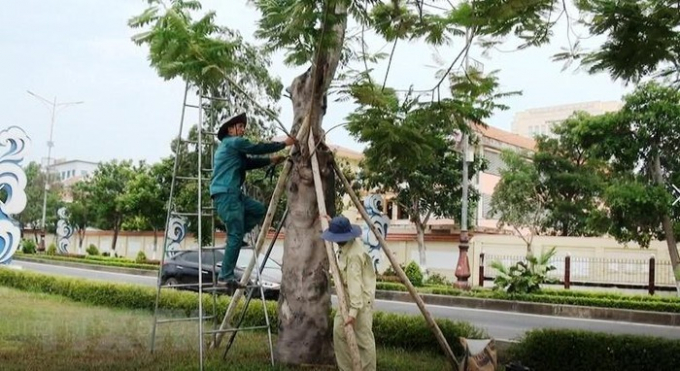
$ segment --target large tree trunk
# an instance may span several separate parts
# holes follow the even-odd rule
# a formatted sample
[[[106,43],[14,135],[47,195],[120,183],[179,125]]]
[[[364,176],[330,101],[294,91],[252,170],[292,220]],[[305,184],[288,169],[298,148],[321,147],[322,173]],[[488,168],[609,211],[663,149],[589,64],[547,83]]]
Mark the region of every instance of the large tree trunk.
[[[662,224],[667,244],[672,265],[674,270],[677,269],[680,264],[680,256],[678,252],[674,231],[673,222],[667,213],[662,216]],[[660,155],[657,150],[657,153],[654,158],[654,164],[653,173],[654,181],[659,185],[665,187],[660,161]]]
[[[287,186],[287,196],[289,215],[286,219],[283,261],[283,273],[278,312],[279,332],[276,350],[276,358],[280,363],[299,365],[305,364],[330,365],[335,363],[332,342],[332,328],[329,316],[331,305],[329,264],[324,245],[320,237],[321,226],[307,141],[305,137],[291,157],[293,164]],[[336,48],[324,51],[306,72],[294,79],[289,90],[293,104],[294,116],[292,135],[296,136],[306,118],[310,116],[310,134],[318,141],[322,136],[322,108],[325,94],[337,69],[346,26],[346,20],[325,31],[335,33],[338,42]],[[322,177],[326,206],[329,214],[335,214],[334,179],[331,151],[320,145],[316,152]],[[346,13],[346,7],[337,5],[332,8],[337,14]]]
[[[425,227],[419,220],[415,220],[414,223],[416,227],[417,233],[417,239],[419,255],[419,264],[421,269],[426,276],[427,274],[427,263],[426,254],[425,237],[424,239],[425,231]]]

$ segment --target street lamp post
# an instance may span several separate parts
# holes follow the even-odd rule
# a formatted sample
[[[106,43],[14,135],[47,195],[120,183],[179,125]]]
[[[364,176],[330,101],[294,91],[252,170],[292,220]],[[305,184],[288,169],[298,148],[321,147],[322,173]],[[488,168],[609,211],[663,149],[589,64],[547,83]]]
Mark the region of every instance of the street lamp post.
[[[456,286],[460,288],[468,288],[468,280],[471,274],[470,272],[469,261],[467,253],[469,249],[468,224],[468,197],[469,183],[468,174],[469,150],[469,143],[468,134],[463,133],[462,138],[462,153],[463,157],[462,178],[461,220],[459,242],[459,255],[455,273],[457,279]]]
[[[53,136],[57,107],[66,108],[64,107],[85,103],[81,101],[57,103],[57,99],[56,96],[52,102],[30,91],[26,91],[31,95],[36,98],[49,107],[51,107],[51,111],[50,132],[49,139],[47,143],[48,149],[48,153],[45,178],[43,201],[43,206],[42,210],[40,250],[45,250],[46,218],[46,210],[47,196],[50,186],[49,182],[50,174],[51,151],[54,145],[53,140]]]

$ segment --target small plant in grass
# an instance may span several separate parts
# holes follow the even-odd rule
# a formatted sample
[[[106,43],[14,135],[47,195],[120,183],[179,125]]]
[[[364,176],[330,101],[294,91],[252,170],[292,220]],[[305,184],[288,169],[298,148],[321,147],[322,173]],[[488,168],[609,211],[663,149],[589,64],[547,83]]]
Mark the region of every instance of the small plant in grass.
[[[449,286],[450,282],[441,274],[434,272],[436,273],[431,273],[425,281],[425,285],[436,286]]]
[[[100,255],[99,254],[99,251],[97,247],[93,244],[90,244],[88,248],[86,250],[87,255],[96,256]]]
[[[56,245],[53,243],[51,243],[46,251],[47,255],[56,255],[57,251]]]
[[[418,264],[412,261],[405,267],[404,272],[409,280],[414,286],[419,287],[423,285],[423,274]]]
[[[31,239],[23,239],[22,242],[21,247],[21,251],[26,254],[35,254],[36,252],[36,243]]]
[[[546,283],[553,283],[557,280],[552,279],[547,276],[548,272],[556,269],[553,265],[549,265],[549,261],[555,254],[555,246],[548,251],[542,253],[538,256],[530,254],[526,257],[526,261],[520,261],[511,266],[506,268],[500,261],[493,261],[490,266],[494,268],[499,272],[494,280],[494,290],[503,290],[511,294],[521,294],[534,293],[540,291],[540,285]]]
[[[147,258],[144,252],[143,251],[139,251],[136,257],[135,261],[138,263],[145,263],[147,260]]]

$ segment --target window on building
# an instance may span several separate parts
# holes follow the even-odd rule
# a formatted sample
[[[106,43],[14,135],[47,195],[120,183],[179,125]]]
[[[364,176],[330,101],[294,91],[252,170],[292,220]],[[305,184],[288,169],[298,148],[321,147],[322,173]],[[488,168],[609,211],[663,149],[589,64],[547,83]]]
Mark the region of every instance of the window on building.
[[[499,219],[500,215],[500,213],[491,214],[491,203],[492,195],[488,194],[483,194],[481,195],[482,207],[482,218],[487,219],[491,219],[495,220]]]
[[[500,171],[504,168],[504,164],[498,152],[485,151],[484,154],[485,159],[488,161],[488,167],[485,172],[489,174],[500,176]]]

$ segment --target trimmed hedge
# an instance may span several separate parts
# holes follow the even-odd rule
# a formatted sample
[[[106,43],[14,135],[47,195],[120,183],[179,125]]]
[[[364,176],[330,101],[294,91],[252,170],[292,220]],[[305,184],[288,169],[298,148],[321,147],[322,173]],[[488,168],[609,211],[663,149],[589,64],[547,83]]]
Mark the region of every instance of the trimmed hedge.
[[[97,281],[79,280],[0,268],[0,285],[25,291],[51,294],[65,297],[72,300],[93,305],[127,309],[153,311],[156,297],[156,288],[124,284],[101,283]],[[419,315],[410,316],[375,312],[373,324],[374,335],[378,344],[412,350],[422,350],[439,352],[440,348],[432,332],[423,318]],[[165,316],[196,316],[198,307],[198,293],[164,289],[159,305]],[[485,338],[489,336],[482,330],[478,329],[467,323],[436,319],[452,350],[458,355],[463,354],[458,337],[474,338]],[[261,300],[252,300],[244,320],[244,326],[265,325]],[[223,317],[231,298],[223,294],[216,298],[216,311],[219,318]],[[204,294],[203,305],[208,316],[213,313],[213,298],[211,294]],[[267,309],[272,323],[277,323],[277,302],[267,302]],[[329,317],[329,326],[332,326],[334,309]],[[243,307],[243,301],[240,301],[238,315]],[[275,334],[279,327],[274,325],[272,329]]]
[[[132,260],[121,258],[113,258],[98,256],[70,255],[44,255],[22,254],[15,254],[15,257],[21,258],[25,258],[38,261],[40,260],[48,262],[51,261],[61,261],[85,264],[127,268],[151,270],[157,271],[159,268],[159,264],[149,263],[137,263]]]
[[[466,297],[484,299],[490,299],[541,303],[609,308],[676,313],[680,313],[680,297],[669,297],[619,294],[615,293],[591,293],[578,291],[556,290],[544,290],[539,293],[531,294],[508,294],[504,292],[477,288],[467,291],[441,286],[418,288],[418,292],[441,295]],[[407,291],[403,284],[391,282],[377,282],[377,290],[400,291]]]
[[[680,370],[680,340],[670,340],[661,338],[627,335],[613,335],[583,331],[544,329],[527,332],[521,342],[512,346],[509,350],[509,355],[511,359],[519,361],[533,370],[569,371],[578,370],[601,371],[637,371]]]

